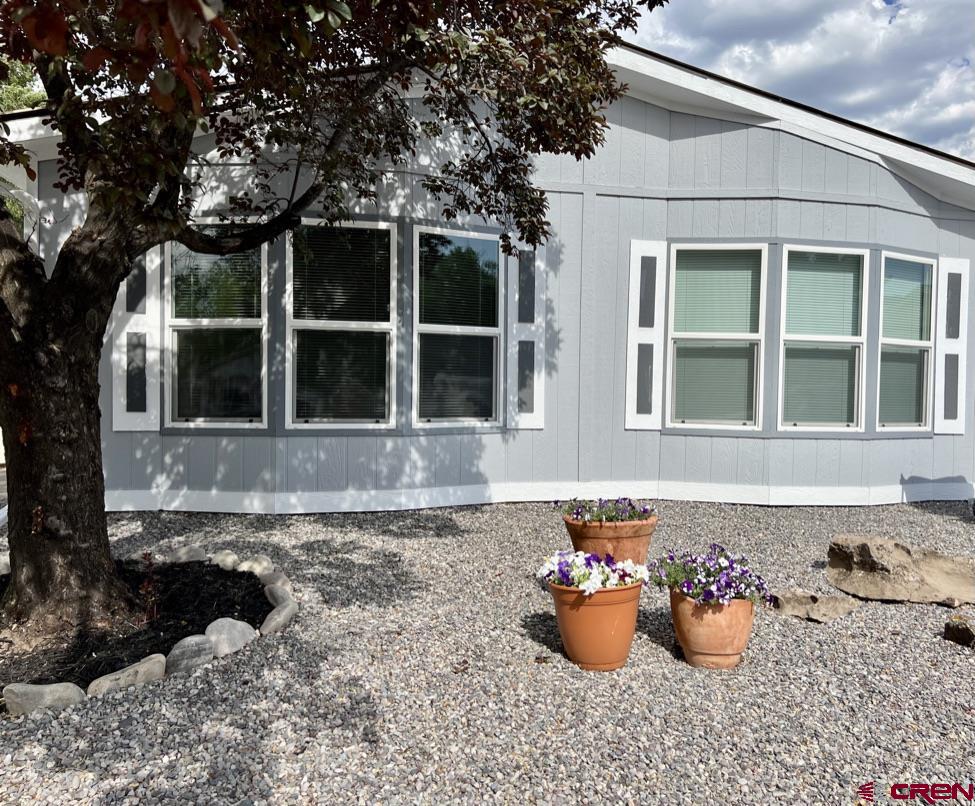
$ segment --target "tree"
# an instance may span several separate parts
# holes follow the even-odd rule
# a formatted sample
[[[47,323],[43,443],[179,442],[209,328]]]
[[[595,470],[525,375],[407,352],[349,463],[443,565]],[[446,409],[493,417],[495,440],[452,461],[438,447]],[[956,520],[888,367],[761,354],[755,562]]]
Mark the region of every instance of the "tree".
[[[88,213],[56,254],[51,275],[0,210],[0,412],[8,464],[9,530],[12,578],[1,607],[6,623],[20,622],[36,634],[117,620],[132,606],[115,574],[107,537],[100,442],[97,368],[104,334],[118,288],[138,256],[160,243],[174,240],[198,252],[222,255],[253,248],[295,225],[302,210],[315,202],[330,220],[348,219],[350,201],[375,198],[377,181],[429,140],[449,134],[463,146],[458,157],[445,158],[424,184],[440,198],[446,219],[470,212],[501,223],[507,248],[511,233],[534,245],[547,236],[545,195],[532,184],[532,156],[544,152],[589,157],[604,139],[603,109],[623,92],[603,57],[622,32],[634,28],[639,14],[666,0],[439,0],[419,3],[390,0],[242,1],[220,6],[219,0],[11,1],[0,4],[4,59],[32,68],[43,85],[46,121],[60,136],[58,188],[83,191]],[[230,230],[218,235],[193,225],[194,200],[208,165],[191,147],[198,132],[209,133],[221,158],[247,159],[253,172],[252,192],[230,201]],[[0,159],[33,172],[29,155],[16,143],[0,138]]]

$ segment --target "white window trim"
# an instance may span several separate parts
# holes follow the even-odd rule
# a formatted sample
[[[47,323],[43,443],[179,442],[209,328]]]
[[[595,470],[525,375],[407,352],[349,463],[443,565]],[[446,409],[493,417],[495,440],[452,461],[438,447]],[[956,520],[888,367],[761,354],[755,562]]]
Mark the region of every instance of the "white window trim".
[[[780,338],[779,342],[778,415],[779,430],[784,431],[846,434],[851,433],[861,433],[865,432],[866,406],[865,380],[866,376],[869,284],[870,250],[864,249],[787,244],[783,246],[781,274]],[[859,255],[862,259],[861,282],[860,337],[806,335],[788,335],[786,331],[787,323],[787,293],[789,256],[790,252],[800,252]],[[784,399],[785,349],[786,343],[829,344],[839,344],[858,347],[858,368],[856,385],[857,405],[857,422],[854,426],[842,427],[835,424],[806,424],[794,425],[784,420]]]
[[[412,310],[413,337],[412,341],[411,426],[418,430],[434,430],[462,426],[466,429],[494,429],[502,425],[504,413],[502,380],[504,376],[502,365],[506,347],[504,340],[505,312],[506,264],[498,235],[464,230],[414,225],[412,241]],[[419,258],[420,254],[419,245],[420,236],[426,233],[494,241],[498,245],[497,326],[492,328],[423,324],[419,322]],[[421,333],[437,333],[463,335],[487,335],[496,337],[495,366],[494,416],[491,420],[464,418],[439,419],[434,421],[422,420],[418,418],[419,390],[418,366],[420,337]]]
[[[931,433],[933,429],[934,393],[933,377],[935,358],[935,346],[934,341],[938,325],[936,320],[939,289],[938,259],[884,250],[881,252],[879,300],[880,306],[877,363],[876,388],[876,427],[878,432],[900,432]],[[931,301],[929,337],[927,341],[887,338],[883,337],[885,265],[888,258],[898,259],[931,266]],[[924,411],[924,424],[919,426],[907,425],[883,425],[880,421],[879,411],[880,397],[880,378],[883,349],[884,345],[909,347],[926,349],[928,354],[925,370]]]
[[[166,428],[191,429],[266,429],[268,420],[268,243],[263,243],[260,248],[261,274],[261,318],[203,318],[189,319],[172,317],[171,281],[172,277],[172,244],[168,241],[164,247],[163,325],[164,331],[166,367],[165,371],[166,387],[164,398]],[[261,329],[261,363],[262,415],[260,421],[224,420],[209,419],[203,420],[173,420],[175,367],[173,337],[176,331],[195,328],[224,328]],[[195,225],[228,225],[219,218],[201,218],[194,221]]]
[[[762,430],[764,407],[764,355],[768,261],[768,243],[672,243],[670,251],[670,267],[668,283],[667,370],[666,399],[666,428],[694,430],[723,430],[741,432],[758,432]],[[759,327],[757,333],[722,333],[678,332],[674,330],[675,312],[676,256],[680,250],[741,251],[761,251]],[[675,353],[675,344],[678,339],[683,340],[727,341],[736,342],[757,342],[758,357],[756,362],[755,423],[751,425],[723,423],[694,423],[674,422],[673,417],[674,387],[673,382],[673,372]]]
[[[665,241],[633,240],[630,246],[628,298],[627,344],[624,429],[629,430],[660,430],[663,418],[661,409],[665,395],[663,369],[665,345],[665,314],[663,302],[667,280],[667,245]],[[654,327],[642,329],[639,324],[642,257],[655,257],[657,261],[654,290]],[[648,414],[637,414],[637,399],[638,351],[641,344],[650,344],[654,351],[651,371],[652,383],[652,412]]]
[[[161,252],[158,247],[153,247],[144,254],[146,283],[144,313],[127,312],[127,284],[123,281],[116,298],[110,330],[112,342],[111,360],[112,366],[112,428],[114,432],[135,431],[159,431],[160,367],[160,286]],[[127,410],[127,336],[129,332],[145,333],[146,412],[131,412]]]
[[[396,427],[397,283],[398,270],[397,257],[397,227],[395,223],[378,221],[349,221],[335,224],[337,228],[387,230],[390,234],[390,258],[389,273],[390,295],[390,316],[388,322],[372,322],[295,319],[293,315],[293,230],[288,230],[286,246],[286,288],[285,292],[286,336],[285,396],[287,413],[285,427],[289,430],[389,430]],[[295,381],[294,334],[296,330],[366,331],[387,333],[389,340],[389,359],[387,363],[387,383],[388,405],[387,417],[384,421],[345,419],[318,419],[307,422],[295,420]],[[301,217],[300,224],[306,226],[330,226],[326,220],[312,217]]]

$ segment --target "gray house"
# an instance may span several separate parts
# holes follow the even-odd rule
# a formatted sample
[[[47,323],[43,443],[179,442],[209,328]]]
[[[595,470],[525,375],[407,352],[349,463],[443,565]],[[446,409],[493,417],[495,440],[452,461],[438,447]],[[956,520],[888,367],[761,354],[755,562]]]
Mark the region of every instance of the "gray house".
[[[621,495],[768,504],[867,504],[973,496],[975,444],[969,352],[970,262],[975,256],[975,164],[788,101],[637,48],[621,47],[611,59],[629,94],[609,111],[608,143],[589,161],[541,158],[537,181],[548,193],[553,236],[542,248],[510,258],[500,254],[496,227],[479,221],[445,224],[419,183],[423,160],[396,174],[346,227],[325,227],[311,213],[298,229],[252,253],[214,260],[175,245],[151,252],[120,293],[105,347],[101,379],[107,504],[110,509],[176,509],[288,513]],[[34,239],[48,258],[83,213],[80,199],[57,192],[54,141],[34,117],[8,121],[37,154],[38,181],[19,180],[40,221]],[[248,177],[242,165],[216,169],[202,209],[216,215]]]

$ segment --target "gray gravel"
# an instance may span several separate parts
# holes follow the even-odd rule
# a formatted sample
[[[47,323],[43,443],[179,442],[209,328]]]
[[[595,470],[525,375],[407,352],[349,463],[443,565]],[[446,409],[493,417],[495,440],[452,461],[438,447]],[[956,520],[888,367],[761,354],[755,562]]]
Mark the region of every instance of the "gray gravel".
[[[0,799],[4,802],[116,802],[278,803],[475,802],[852,803],[857,785],[873,779],[885,795],[891,782],[967,781],[975,778],[975,653],[940,638],[948,611],[934,606],[866,604],[848,617],[823,626],[761,613],[743,667],[727,673],[692,669],[676,658],[665,594],[646,591],[629,666],[615,673],[584,673],[560,656],[551,600],[530,578],[544,554],[568,544],[562,524],[547,506],[538,504],[373,514],[282,517],[139,513],[112,516],[112,534],[119,556],[145,547],[164,554],[190,542],[247,556],[266,553],[291,579],[302,610],[288,632],[259,640],[202,670],[75,706],[56,716],[44,714],[0,721]],[[967,504],[847,509],[781,509],[664,502],[655,548],[702,546],[714,538],[747,555],[773,586],[828,591],[822,568],[828,541],[836,531],[868,531],[955,553],[975,554],[975,527]]]

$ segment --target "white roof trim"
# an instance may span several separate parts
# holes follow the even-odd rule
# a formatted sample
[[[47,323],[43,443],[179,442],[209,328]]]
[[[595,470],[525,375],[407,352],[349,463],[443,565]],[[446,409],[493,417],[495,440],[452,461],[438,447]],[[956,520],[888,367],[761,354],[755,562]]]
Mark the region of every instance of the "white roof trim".
[[[619,78],[628,85],[631,94],[672,110],[738,121],[792,132],[809,139],[863,156],[866,151],[874,160],[900,174],[899,166],[910,166],[913,182],[924,179],[924,189],[940,198],[969,207],[975,207],[975,168],[903,143],[866,131],[852,124],[848,124],[706,75],[630,47],[616,47],[608,53],[608,60]]]

